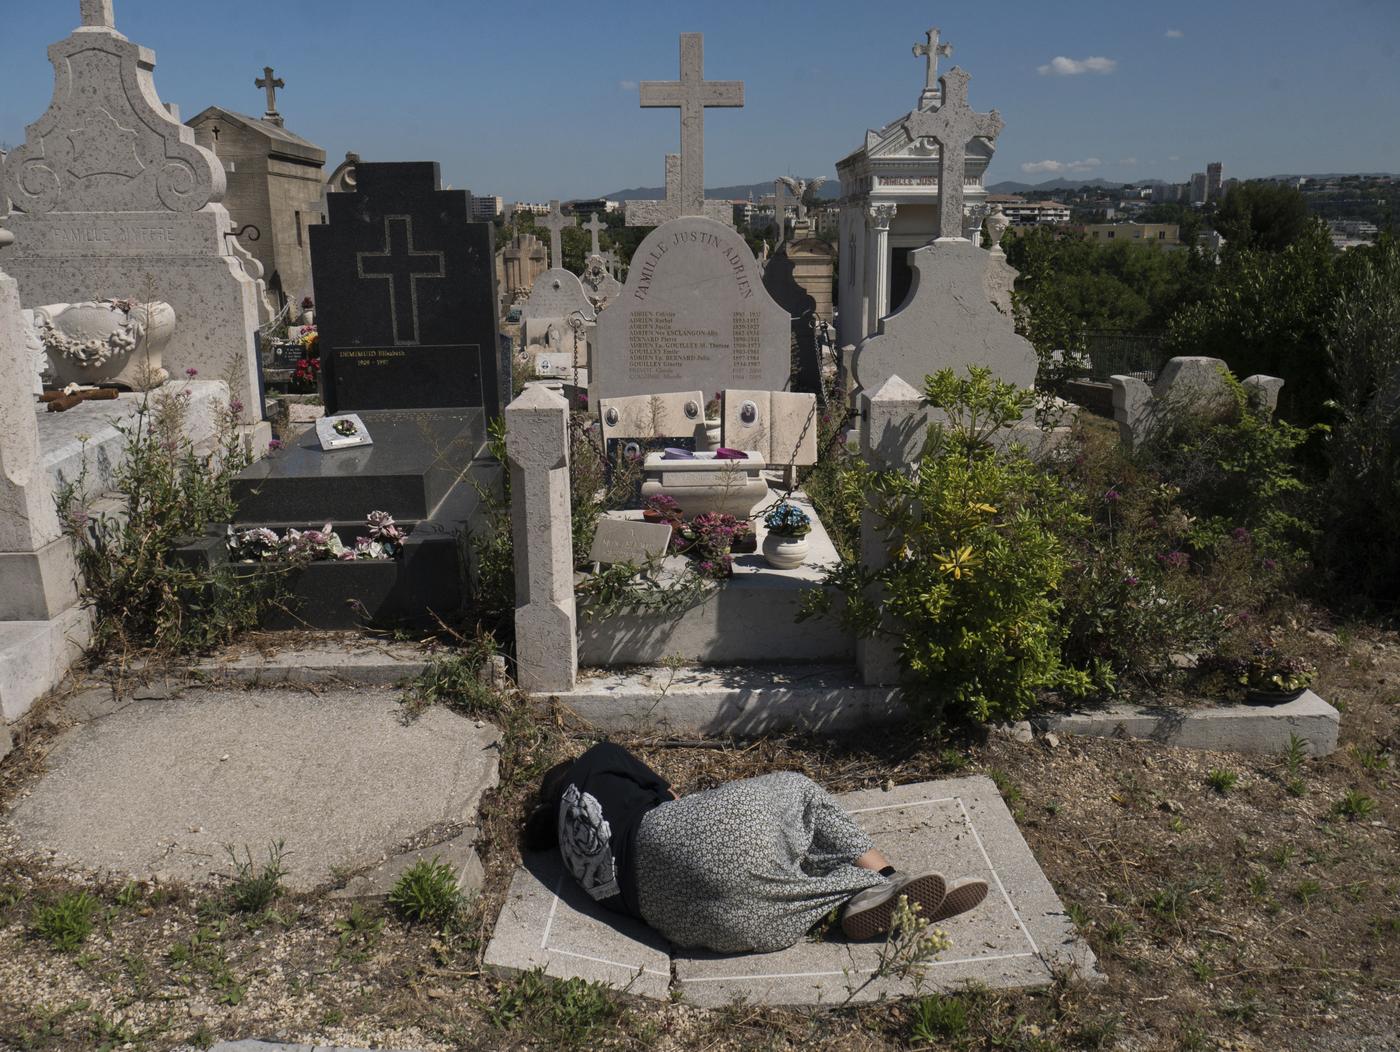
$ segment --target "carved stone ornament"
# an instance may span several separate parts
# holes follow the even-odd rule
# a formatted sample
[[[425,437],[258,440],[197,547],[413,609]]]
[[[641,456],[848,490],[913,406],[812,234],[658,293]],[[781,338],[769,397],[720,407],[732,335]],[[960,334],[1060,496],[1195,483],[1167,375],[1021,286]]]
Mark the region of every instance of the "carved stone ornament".
[[[117,384],[132,390],[149,390],[165,382],[170,376],[162,366],[162,354],[176,328],[176,314],[171,306],[162,302],[134,304],[130,301],[103,300],[72,304],[53,304],[33,309],[33,335],[46,352],[54,386],[62,387],[68,384]]]
[[[154,53],[130,41],[110,27],[108,18],[94,16],[90,23],[48,49],[55,72],[54,96],[46,113],[27,129],[26,142],[6,159],[0,197],[8,194],[16,208],[31,215],[50,213],[194,212],[223,198],[226,186],[225,171],[214,155],[194,144],[194,131],[161,108],[153,81]]]

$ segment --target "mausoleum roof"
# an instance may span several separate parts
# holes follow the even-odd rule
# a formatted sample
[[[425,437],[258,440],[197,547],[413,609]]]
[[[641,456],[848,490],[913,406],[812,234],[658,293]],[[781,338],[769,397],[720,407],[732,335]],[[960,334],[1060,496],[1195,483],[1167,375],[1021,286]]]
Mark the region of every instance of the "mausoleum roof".
[[[193,127],[209,118],[218,119],[237,124],[249,130],[263,135],[275,144],[274,151],[295,160],[310,162],[323,167],[326,160],[326,150],[274,123],[212,105],[190,120],[188,124]]]

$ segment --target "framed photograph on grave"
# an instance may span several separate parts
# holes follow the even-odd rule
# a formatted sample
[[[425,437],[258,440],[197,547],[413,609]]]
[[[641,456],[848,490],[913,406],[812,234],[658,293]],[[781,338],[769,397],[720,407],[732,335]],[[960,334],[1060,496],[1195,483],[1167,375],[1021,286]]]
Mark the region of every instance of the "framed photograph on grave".
[[[605,477],[607,485],[611,486],[619,465],[624,463],[635,464],[635,480],[626,498],[630,506],[641,507],[641,487],[643,479],[642,466],[645,462],[647,454],[663,452],[668,448],[681,449],[691,452],[696,452],[696,442],[693,435],[683,436],[639,438],[611,438],[606,441],[606,458]]]

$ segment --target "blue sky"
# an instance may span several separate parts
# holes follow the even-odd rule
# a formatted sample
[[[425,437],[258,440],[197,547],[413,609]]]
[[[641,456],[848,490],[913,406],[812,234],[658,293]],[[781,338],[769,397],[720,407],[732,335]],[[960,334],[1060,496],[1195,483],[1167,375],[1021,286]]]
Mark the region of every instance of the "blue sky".
[[[897,118],[914,105],[925,67],[909,50],[934,22],[956,49],[951,62],[969,70],[974,109],[998,108],[1006,122],[988,180],[1185,178],[1211,160],[1223,161],[1227,176],[1252,177],[1289,172],[1400,171],[1400,0],[1177,0],[1171,3],[1085,0],[915,3],[908,0],[709,0],[632,2],[415,0],[115,0],[119,30],[157,53],[156,88],[188,118],[212,103],[259,116],[264,96],[252,83],[267,64],[288,82],[279,105],[289,128],[327,148],[331,167],[351,148],[369,160],[440,160],[448,183],[513,200],[567,199],[663,181],[663,155],[679,145],[676,111],[639,109],[635,82],[677,76],[679,31],[705,33],[707,77],[746,81],[746,109],[708,112],[705,183],[710,186],[766,180],[780,173],[831,175],[835,161],[859,145],[865,129]],[[16,145],[47,105],[53,82],[45,48],[77,25],[78,0],[3,1],[4,60],[0,64],[0,141]]]

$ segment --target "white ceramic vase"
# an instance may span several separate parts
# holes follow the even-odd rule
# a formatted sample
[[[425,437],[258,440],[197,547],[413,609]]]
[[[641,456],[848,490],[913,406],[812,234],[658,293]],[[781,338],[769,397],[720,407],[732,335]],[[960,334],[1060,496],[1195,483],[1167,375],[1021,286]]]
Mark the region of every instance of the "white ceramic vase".
[[[771,533],[765,535],[762,545],[763,556],[773,568],[785,570],[793,569],[803,564],[808,554],[809,544],[807,536],[790,536]]]

